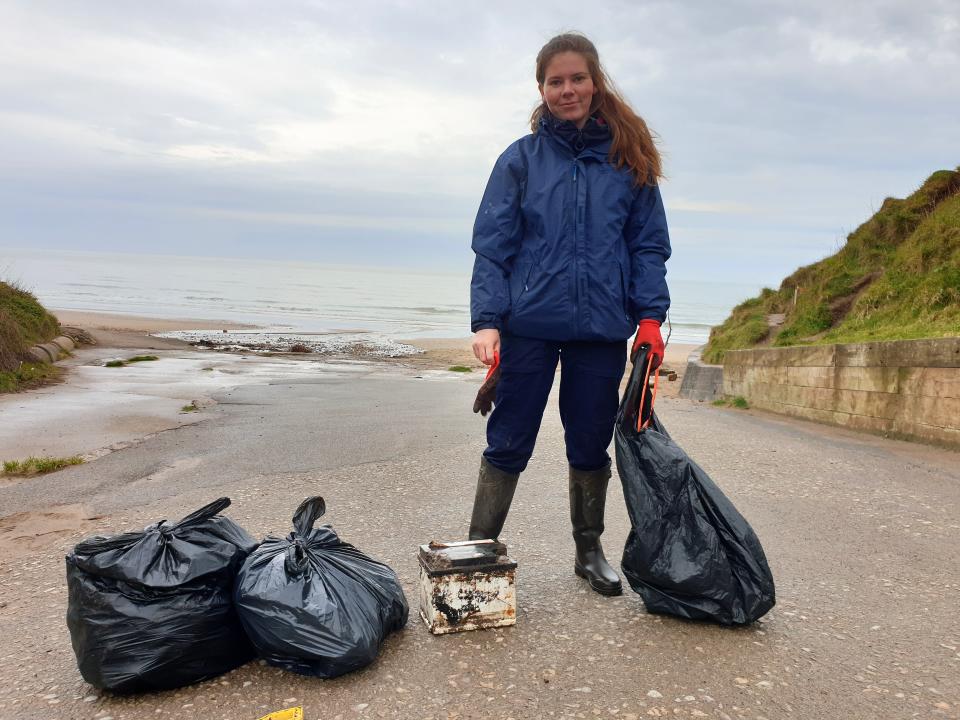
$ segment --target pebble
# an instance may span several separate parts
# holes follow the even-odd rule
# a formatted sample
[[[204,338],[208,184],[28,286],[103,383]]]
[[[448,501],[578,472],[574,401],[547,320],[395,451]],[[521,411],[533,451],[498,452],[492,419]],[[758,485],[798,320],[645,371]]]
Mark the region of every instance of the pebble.
[[[367,703],[361,703],[354,706],[353,709],[358,712],[361,712],[369,706],[369,704]]]
[[[570,691],[575,692],[589,693],[593,690],[589,687],[585,686],[583,687],[574,688]]]
[[[749,684],[750,680],[747,678],[739,677],[734,678],[735,683],[742,685]]]
[[[288,697],[290,698],[285,698],[283,699],[283,703],[288,704],[292,704],[296,702],[298,698],[294,697]]]
[[[661,693],[656,690],[650,690],[647,694],[648,697],[657,699],[658,698],[662,698],[663,696]]]
[[[248,687],[250,686],[254,683],[251,681],[245,681],[243,684],[244,689],[246,687]]]
[[[83,702],[87,703],[94,702],[98,699],[97,696],[93,695],[89,695],[83,698]]]

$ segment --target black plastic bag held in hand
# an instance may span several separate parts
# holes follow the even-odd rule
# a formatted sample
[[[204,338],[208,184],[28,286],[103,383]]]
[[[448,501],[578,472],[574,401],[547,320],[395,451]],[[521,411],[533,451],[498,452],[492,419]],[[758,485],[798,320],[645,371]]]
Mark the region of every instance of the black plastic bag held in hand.
[[[386,636],[405,625],[408,614],[407,602],[395,573],[387,566],[371,559],[349,544],[342,542],[330,526],[313,527],[316,520],[325,513],[325,503],[321,497],[310,497],[300,505],[293,519],[295,530],[284,539],[269,535],[246,561],[239,574],[235,595],[237,610],[248,635],[262,657],[269,663],[301,674],[327,678],[338,676],[363,667],[374,661]]]
[[[616,459],[631,525],[622,560],[622,569],[634,591],[641,595],[648,610],[698,620],[708,620],[727,625],[747,624],[760,618],[775,605],[774,581],[760,543],[752,528],[704,471],[670,437],[652,410],[655,394],[648,386],[650,371],[646,346],[637,355],[619,411],[615,432]]]
[[[230,505],[229,498],[221,498],[172,525],[163,520],[142,530],[111,537],[94,537],[79,543],[66,558],[68,589],[67,621],[81,676],[93,686],[118,692],[150,691],[175,688],[222,674],[253,658],[254,652],[241,627],[232,603],[233,584],[241,564],[257,543],[235,522],[217,514]]]

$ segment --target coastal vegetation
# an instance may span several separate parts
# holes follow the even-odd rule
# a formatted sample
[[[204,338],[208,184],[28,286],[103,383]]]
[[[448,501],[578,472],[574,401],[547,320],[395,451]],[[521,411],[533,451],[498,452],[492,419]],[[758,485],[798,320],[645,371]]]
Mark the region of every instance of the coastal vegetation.
[[[59,377],[59,369],[49,365],[29,362],[27,351],[33,345],[48,342],[59,334],[59,324],[56,318],[45,309],[31,293],[13,283],[0,281],[0,392],[11,392],[46,383]]]
[[[123,367],[129,364],[140,362],[158,361],[160,357],[153,355],[137,355],[139,356],[134,356],[125,360],[120,359],[116,359],[105,362],[103,366],[112,368],[117,367]]]
[[[84,460],[79,456],[74,456],[62,458],[52,457],[31,457],[23,460],[4,461],[2,475],[7,476],[28,477],[53,472],[74,465],[82,464]]]
[[[462,365],[455,365],[448,368],[448,371],[455,372],[467,373],[472,372],[472,369],[466,366]]]
[[[781,346],[960,336],[960,168],[935,172],[907,199],[887,198],[876,213],[846,238],[846,243],[836,254],[795,271],[775,290],[768,288],[737,306],[722,324],[714,328],[702,356],[707,363],[722,363],[725,351],[762,346]]]
[[[749,409],[749,402],[742,396],[725,396],[717,399],[712,402],[712,406],[733,407],[739,409]]]

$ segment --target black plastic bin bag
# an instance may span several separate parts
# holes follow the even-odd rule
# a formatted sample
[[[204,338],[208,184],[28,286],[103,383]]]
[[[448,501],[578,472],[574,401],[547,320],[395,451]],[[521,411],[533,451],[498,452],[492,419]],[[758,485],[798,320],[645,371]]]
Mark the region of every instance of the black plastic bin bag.
[[[81,676],[93,686],[117,692],[153,691],[179,687],[222,674],[250,660],[255,654],[241,627],[232,603],[232,589],[240,566],[257,542],[232,520],[217,514],[231,504],[229,498],[221,498],[172,525],[163,520],[142,530],[109,537],[94,537],[79,543],[66,558],[68,589],[67,621]]]
[[[645,348],[637,356],[618,414],[615,432],[616,461],[631,525],[622,560],[622,569],[634,591],[640,594],[649,611],[728,625],[748,624],[760,618],[775,605],[775,585],[763,550],[755,532],[708,475],[673,441],[652,410],[654,394],[647,385],[650,372]]]
[[[375,661],[386,635],[405,626],[409,607],[396,574],[386,565],[371,559],[351,545],[342,541],[328,524],[314,528],[314,522],[326,512],[323,498],[315,495],[302,502],[293,517],[294,531],[285,538],[268,536],[244,564],[239,574],[235,595],[236,606],[243,625],[261,657],[271,664],[304,675],[332,678],[361,668]]]

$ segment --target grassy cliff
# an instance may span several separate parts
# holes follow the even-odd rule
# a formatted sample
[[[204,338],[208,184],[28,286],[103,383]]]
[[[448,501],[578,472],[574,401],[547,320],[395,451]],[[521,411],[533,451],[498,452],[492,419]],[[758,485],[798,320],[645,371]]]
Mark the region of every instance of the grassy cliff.
[[[44,308],[31,293],[4,282],[0,282],[0,392],[13,391],[46,378],[55,370],[23,362],[26,358],[26,350],[32,345],[50,341],[58,334],[59,326],[57,319]]]
[[[724,351],[759,346],[783,346],[951,336],[960,335],[960,168],[955,171],[937,171],[908,199],[887,198],[877,213],[849,235],[843,248],[830,257],[801,268],[782,281],[778,290],[764,289],[761,294],[738,305],[724,323],[714,328],[702,357],[708,363],[722,363]]]

